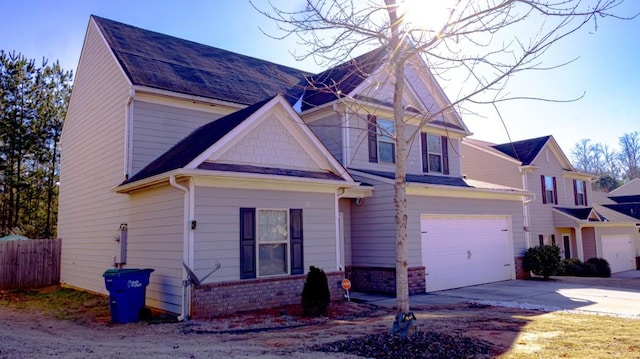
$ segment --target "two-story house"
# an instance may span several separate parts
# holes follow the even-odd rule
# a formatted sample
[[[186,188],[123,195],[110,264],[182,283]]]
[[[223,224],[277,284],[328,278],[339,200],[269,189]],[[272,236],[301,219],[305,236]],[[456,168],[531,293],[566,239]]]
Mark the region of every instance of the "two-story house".
[[[392,121],[392,97],[384,50],[376,50],[315,76],[288,67],[93,16],[89,22],[61,140],[62,149],[58,231],[62,239],[61,280],[65,285],[106,293],[101,274],[111,266],[155,268],[147,292],[147,305],[188,316],[205,316],[298,302],[308,266],[321,267],[328,275],[333,299],[343,296],[338,281],[346,276],[352,280],[354,289],[395,293],[394,125]],[[446,112],[436,121],[420,125],[414,113],[437,111],[450,103],[424,63],[415,59],[404,74],[409,85],[404,101],[409,109],[407,134],[413,137],[407,159],[408,253],[411,294],[515,278],[522,274],[521,258],[526,248],[522,203],[529,195],[527,190],[463,179],[460,142],[470,132],[455,111]],[[222,267],[198,286],[189,285],[187,268],[201,276],[210,272],[216,262]],[[324,84],[338,87],[327,93]]]
[[[523,207],[525,222],[527,247],[546,244],[554,244],[561,248],[563,258],[577,258],[583,261],[595,257],[606,258],[609,262],[613,272],[635,269],[635,257],[638,252],[635,225],[631,218],[620,214],[592,202],[591,182],[593,175],[576,171],[552,135],[531,139],[501,144],[495,144],[468,138],[463,140],[461,148],[463,159],[464,173],[470,178],[499,183],[504,185],[522,188],[535,195]]]

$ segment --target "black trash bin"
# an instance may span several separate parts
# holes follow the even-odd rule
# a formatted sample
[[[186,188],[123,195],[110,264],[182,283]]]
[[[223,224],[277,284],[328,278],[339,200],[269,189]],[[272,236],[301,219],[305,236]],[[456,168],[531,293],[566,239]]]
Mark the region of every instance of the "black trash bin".
[[[110,269],[104,272],[105,284],[110,296],[110,305],[111,321],[114,323],[119,323],[123,324],[138,321],[145,308],[146,287],[149,284],[150,274],[155,269]]]

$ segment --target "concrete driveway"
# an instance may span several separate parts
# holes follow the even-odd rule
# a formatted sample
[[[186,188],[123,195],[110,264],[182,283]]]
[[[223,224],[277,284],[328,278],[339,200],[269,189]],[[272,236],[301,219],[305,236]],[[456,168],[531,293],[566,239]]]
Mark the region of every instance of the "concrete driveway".
[[[640,319],[640,271],[631,271],[615,274],[610,278],[595,278],[553,277],[550,281],[534,280],[514,280],[467,287],[411,296],[410,301],[411,306],[442,304],[449,304],[465,302],[550,311],[563,310],[571,310],[622,316]],[[396,301],[394,297],[388,297],[359,293],[354,293],[351,297],[373,304],[382,306],[395,307]]]

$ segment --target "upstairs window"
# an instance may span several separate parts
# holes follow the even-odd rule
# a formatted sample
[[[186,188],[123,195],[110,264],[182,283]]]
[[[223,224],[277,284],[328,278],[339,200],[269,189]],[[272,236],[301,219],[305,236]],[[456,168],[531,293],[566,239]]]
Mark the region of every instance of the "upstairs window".
[[[393,120],[379,119],[374,116],[368,116],[369,160],[370,162],[379,163],[395,163],[395,128]]]
[[[541,175],[541,179],[542,195],[543,204],[558,204],[557,197],[557,191],[556,178],[552,176]]]
[[[427,172],[449,174],[448,155],[448,140],[446,136],[440,136],[427,133],[421,133],[422,160],[423,172]]]
[[[581,180],[573,180],[574,190],[574,204],[578,206],[587,206],[586,182]]]

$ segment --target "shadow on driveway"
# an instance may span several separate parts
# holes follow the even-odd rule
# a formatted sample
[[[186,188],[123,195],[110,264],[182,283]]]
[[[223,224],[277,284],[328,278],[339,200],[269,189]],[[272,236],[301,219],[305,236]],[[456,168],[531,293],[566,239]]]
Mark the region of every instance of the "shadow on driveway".
[[[630,271],[616,274],[609,278],[553,277],[547,281],[538,279],[526,280],[513,280],[435,292],[419,295],[410,296],[410,306],[453,304],[468,302],[526,309],[534,309],[546,311],[573,310],[636,318],[640,319],[640,271]],[[373,304],[388,307],[395,307],[396,301],[394,297],[355,293],[351,297]]]

